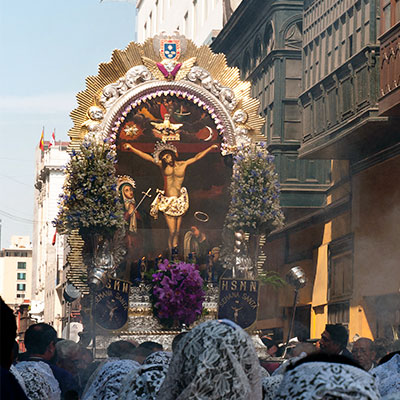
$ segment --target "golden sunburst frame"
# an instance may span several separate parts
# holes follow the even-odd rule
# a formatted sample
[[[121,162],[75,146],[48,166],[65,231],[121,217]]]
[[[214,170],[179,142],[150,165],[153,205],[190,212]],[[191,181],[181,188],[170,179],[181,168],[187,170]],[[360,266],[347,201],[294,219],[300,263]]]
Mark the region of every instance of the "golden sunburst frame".
[[[250,92],[251,86],[249,82],[240,80],[239,69],[227,66],[225,55],[213,53],[209,47],[205,45],[198,47],[190,40],[176,32],[171,35],[164,33],[148,39],[142,44],[132,42],[123,50],[114,50],[110,62],[99,64],[98,75],[86,77],[86,89],[77,94],[78,107],[70,113],[74,126],[69,130],[70,141],[69,151],[78,150],[81,142],[88,132],[115,140],[116,136],[128,113],[148,100],[160,96],[174,96],[188,100],[203,108],[213,120],[221,138],[221,155],[233,154],[239,145],[266,139],[260,132],[265,120],[258,114],[259,100],[252,98]],[[67,260],[70,268],[67,278],[84,293],[88,293],[88,288],[81,278],[86,275],[86,268],[83,264],[82,255],[83,241],[76,232],[68,237],[70,251]]]

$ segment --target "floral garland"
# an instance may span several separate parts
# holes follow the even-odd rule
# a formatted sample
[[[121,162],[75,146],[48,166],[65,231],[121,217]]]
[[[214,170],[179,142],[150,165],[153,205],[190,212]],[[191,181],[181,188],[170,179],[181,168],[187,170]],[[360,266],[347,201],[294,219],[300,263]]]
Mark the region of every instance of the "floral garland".
[[[74,230],[79,230],[80,234],[91,233],[96,233],[108,236],[112,236],[117,229],[123,228],[124,224],[122,205],[119,199],[115,170],[116,156],[115,147],[108,138],[103,139],[94,135],[87,135],[77,151],[73,150],[69,162],[66,167],[66,178],[61,196],[59,212],[53,223],[60,234],[70,233]]]
[[[234,162],[232,179],[230,187],[231,201],[228,213],[226,217],[225,224],[226,228],[234,232],[241,230],[250,233],[269,233],[274,229],[283,226],[284,217],[279,203],[280,187],[277,174],[275,170],[274,156],[269,153],[264,142],[257,144],[252,144],[240,147],[234,157]]]
[[[182,262],[174,263],[165,260],[158,265],[158,269],[156,273],[152,275],[153,288],[152,292],[153,312],[164,326],[171,327],[177,324],[181,325],[184,324],[188,326],[192,324],[201,314],[205,294],[202,288],[203,282],[199,272],[194,265]]]

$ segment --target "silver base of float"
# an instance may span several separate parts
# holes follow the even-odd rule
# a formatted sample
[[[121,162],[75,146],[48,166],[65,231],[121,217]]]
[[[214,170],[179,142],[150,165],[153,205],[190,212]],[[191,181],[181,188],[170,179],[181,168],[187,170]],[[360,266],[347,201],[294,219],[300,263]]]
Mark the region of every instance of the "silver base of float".
[[[217,319],[218,309],[219,290],[217,286],[209,283],[205,292],[205,300],[203,304],[203,313],[198,320],[189,327],[165,328],[153,314],[149,291],[150,286],[142,284],[137,287],[130,287],[128,321],[122,329],[113,331],[107,331],[97,325],[96,330],[96,359],[103,359],[107,358],[107,347],[111,343],[118,340],[129,340],[134,341],[140,344],[145,341],[154,341],[162,344],[165,351],[171,351],[172,343],[175,336],[183,331],[187,331],[207,320]],[[253,331],[248,333],[250,334],[259,357],[265,356],[266,348],[258,336],[259,331]]]

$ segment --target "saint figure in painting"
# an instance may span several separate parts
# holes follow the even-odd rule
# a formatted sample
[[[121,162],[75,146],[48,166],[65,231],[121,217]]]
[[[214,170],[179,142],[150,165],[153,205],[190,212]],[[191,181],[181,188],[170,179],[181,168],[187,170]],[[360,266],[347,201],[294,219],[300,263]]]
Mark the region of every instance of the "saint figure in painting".
[[[218,149],[218,145],[215,144],[200,152],[190,159],[183,161],[177,159],[178,153],[176,147],[169,143],[157,142],[154,153],[151,155],[141,151],[129,144],[124,144],[124,149],[134,153],[143,159],[151,162],[155,164],[159,167],[164,178],[164,190],[157,190],[158,193],[151,206],[150,214],[156,219],[159,211],[163,212],[169,231],[168,246],[171,253],[173,249],[177,250],[182,217],[189,208],[189,198],[186,188],[182,186],[184,181],[186,168],[190,165],[200,160],[213,149]]]
[[[141,239],[138,234],[137,220],[139,215],[136,209],[136,204],[134,196],[135,182],[131,177],[125,175],[118,177],[118,189],[120,194],[121,202],[123,203],[124,211],[124,218],[126,222],[125,231],[125,244],[127,251],[125,269],[122,278],[126,280],[130,280],[131,269],[135,264],[137,260],[141,257],[142,246]],[[135,269],[133,269],[134,273]]]

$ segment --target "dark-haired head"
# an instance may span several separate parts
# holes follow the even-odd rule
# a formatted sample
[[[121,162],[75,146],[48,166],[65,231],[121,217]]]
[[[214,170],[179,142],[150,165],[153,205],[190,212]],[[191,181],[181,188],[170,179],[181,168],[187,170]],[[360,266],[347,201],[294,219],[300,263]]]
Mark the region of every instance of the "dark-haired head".
[[[48,349],[49,345],[53,345],[54,349],[55,344],[57,340],[57,333],[53,327],[45,323],[39,323],[30,326],[25,333],[25,337],[24,341],[27,351],[31,354],[44,355]]]
[[[177,160],[177,157],[175,152],[171,150],[164,150],[160,152],[159,156],[159,160],[161,160],[162,167],[164,168],[168,165],[172,165],[173,166]],[[171,157],[171,161],[168,160],[168,157],[164,157],[168,155],[172,156]]]
[[[107,353],[108,357],[125,358],[131,358],[135,351],[136,347],[133,343],[125,340],[117,340],[119,341],[112,342],[107,348]]]
[[[144,342],[143,342],[137,347],[142,348],[143,348],[151,350],[155,352],[156,351],[161,351],[163,350],[163,346],[160,343],[152,341],[146,341]]]
[[[345,326],[338,324],[327,324],[319,342],[321,350],[327,353],[335,354],[339,354],[343,350],[345,349],[348,341],[348,332]]]
[[[344,326],[340,324],[327,324],[325,328],[325,330],[329,333],[332,340],[340,345],[343,350],[347,345],[348,341],[348,332],[345,326]]]
[[[400,355],[400,351],[395,351],[390,353],[389,353],[385,355],[385,356],[381,358],[378,364],[379,365],[381,365],[391,360],[391,358],[397,354]]]

